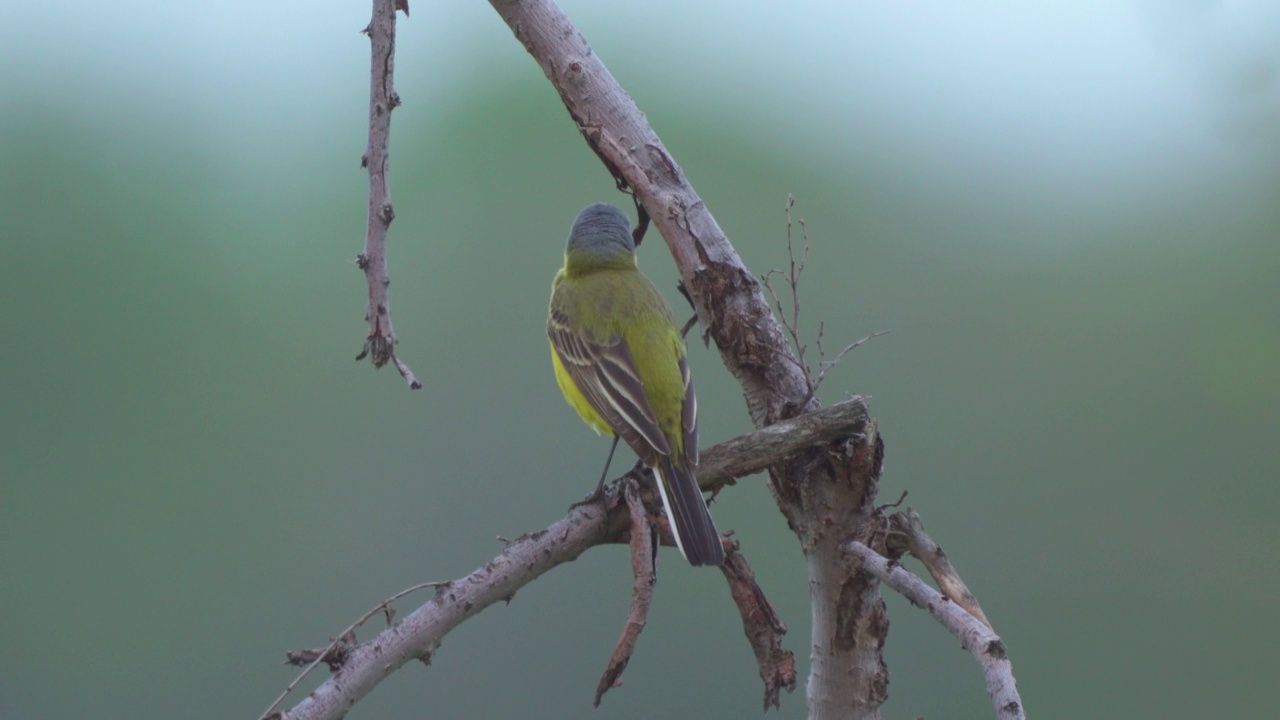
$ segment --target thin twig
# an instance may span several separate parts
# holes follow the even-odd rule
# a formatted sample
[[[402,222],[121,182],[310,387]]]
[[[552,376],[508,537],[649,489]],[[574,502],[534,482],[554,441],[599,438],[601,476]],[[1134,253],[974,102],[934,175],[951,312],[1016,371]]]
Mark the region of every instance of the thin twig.
[[[368,141],[360,165],[367,169],[369,178],[369,196],[366,239],[364,250],[357,259],[358,266],[365,272],[368,289],[368,302],[365,318],[369,325],[369,333],[357,360],[368,357],[377,369],[392,361],[411,389],[423,387],[407,365],[395,355],[394,349],[397,341],[392,325],[388,292],[390,282],[387,272],[385,248],[388,230],[395,216],[391,198],[389,174],[389,149],[391,113],[402,102],[394,88],[395,28],[397,7],[408,15],[407,0],[373,0],[373,17],[363,32],[369,36],[371,45],[371,62]]]
[[[792,292],[792,316],[791,327],[797,339],[800,333],[800,299],[798,290],[802,274],[805,268],[809,249],[809,245],[806,228],[803,219],[799,220],[804,240],[803,254],[798,266],[794,256],[791,229],[792,223],[790,210],[794,205],[794,198],[789,193],[786,206],[787,228],[787,244],[789,263],[789,271],[787,277]],[[796,348],[800,354],[800,362],[804,362],[802,345]]]
[[[622,481],[624,498],[630,517],[630,542],[632,566],[634,580],[631,607],[622,633],[597,687],[594,702],[594,707],[599,707],[602,697],[608,690],[621,685],[621,676],[633,654],[640,635],[645,626],[657,578],[658,557],[653,527],[650,523],[648,512],[640,498],[639,488],[633,474],[629,474]]]
[[[793,219],[790,212],[795,203],[793,196],[789,194],[784,209],[786,217],[786,241],[789,264],[787,273],[773,268],[761,276],[762,283],[772,300],[782,324],[793,342],[796,352],[792,360],[803,374],[808,391],[796,407],[805,407],[814,398],[827,374],[834,367],[851,351],[873,338],[888,334],[888,330],[875,332],[846,346],[831,360],[826,361],[823,343],[826,321],[820,321],[816,338],[818,353],[817,374],[813,373],[806,359],[807,345],[802,342],[800,329],[801,313],[800,282],[806,265],[810,247],[805,221],[801,218],[795,222],[800,225],[803,242],[803,249],[800,259],[796,261],[792,232]],[[774,276],[783,277],[789,286],[791,294],[791,311],[789,319],[773,283]]]
[[[809,392],[808,397],[799,407],[804,407],[816,391],[809,366],[805,359],[807,347],[802,341],[800,335],[800,301],[799,290],[800,278],[803,273],[809,250],[807,232],[802,219],[800,223],[804,237],[804,248],[800,263],[796,262],[793,249],[791,208],[796,204],[793,197],[789,193],[784,208],[786,219],[786,240],[789,263],[788,273],[773,268],[761,276],[762,284],[771,297],[777,310],[779,319],[791,338],[796,351],[796,355],[790,358],[803,374]],[[789,319],[772,281],[774,275],[783,277],[789,285],[791,291],[792,311]]]
[[[393,615],[393,610],[389,607],[390,603],[416,591],[430,587],[437,588],[447,586],[449,582],[427,582],[418,584],[405,589],[384,600],[333,638],[329,646],[315,654],[309,665],[289,684],[261,716],[262,720],[268,720],[273,717],[279,717],[279,714],[272,714],[275,709],[284,699],[318,664],[331,658],[331,654],[341,645],[353,642],[353,633],[372,617],[380,612],[387,614],[387,622],[389,626]],[[292,660],[292,655],[286,664],[298,664]]]
[[[844,547],[859,560],[866,569],[918,607],[923,608],[957,638],[981,666],[992,703],[998,720],[1025,720],[1025,713],[1016,685],[1006,647],[994,631],[960,606],[953,602],[897,563],[882,556],[860,542],[850,541]]]
[[[811,381],[809,391],[801,405],[806,405],[814,396],[825,378],[827,372],[834,368],[849,352],[873,338],[887,335],[889,331],[878,331],[853,342],[848,345],[839,352],[833,360],[827,361],[823,360],[824,352],[822,345],[823,325],[821,322],[816,343],[819,350],[819,371],[816,377]]]
[[[887,503],[876,506],[876,511],[882,511],[888,509],[895,508],[901,505],[905,500],[908,494],[908,490],[903,490],[898,499],[892,503]]]

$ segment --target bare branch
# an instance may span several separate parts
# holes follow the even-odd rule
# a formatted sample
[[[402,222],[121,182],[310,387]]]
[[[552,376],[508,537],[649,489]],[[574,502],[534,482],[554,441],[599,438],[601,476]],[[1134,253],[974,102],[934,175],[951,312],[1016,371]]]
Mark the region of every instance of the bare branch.
[[[640,633],[644,629],[656,582],[658,557],[653,528],[648,519],[648,513],[640,497],[638,485],[632,475],[628,474],[622,480],[623,494],[630,518],[630,542],[634,580],[631,608],[621,636],[597,687],[594,704],[598,708],[602,698],[608,690],[621,685],[621,677],[635,649]]]
[[[834,368],[850,352],[872,338],[888,334],[888,330],[877,332],[853,342],[845,347],[830,361],[826,361],[823,343],[825,322],[820,321],[816,337],[816,344],[818,351],[818,373],[814,375],[805,357],[807,346],[801,339],[800,326],[800,280],[806,265],[810,247],[806,226],[803,218],[797,221],[801,228],[804,246],[800,261],[795,260],[791,211],[795,204],[794,198],[789,194],[784,208],[786,217],[786,241],[789,263],[788,272],[772,269],[762,276],[763,286],[772,299],[782,323],[792,340],[796,353],[794,361],[804,375],[808,391],[798,405],[804,408],[815,397],[828,371]],[[781,276],[786,280],[790,289],[792,313],[789,319],[779,296],[772,283],[773,276]]]
[[[750,434],[737,437],[715,446],[717,452],[705,451],[697,468],[697,477],[701,489],[716,492],[724,486],[734,484],[736,478],[764,471],[782,459],[791,457],[813,447],[818,447],[844,438],[865,436],[871,424],[868,409],[863,398],[856,396],[837,404],[767,426]]]
[[[377,635],[374,639],[351,648],[341,668],[283,716],[282,720],[320,719],[337,720],[344,717],[352,705],[393,672],[411,660],[430,658],[445,635],[462,622],[498,601],[510,601],[519,589],[556,566],[572,560],[625,527],[625,514],[617,512],[616,496],[609,512],[602,512],[599,505],[578,508],[544,530],[516,538],[503,552],[481,568],[441,589],[433,599]]]
[[[347,648],[344,659],[334,675],[281,717],[288,720],[317,719],[337,720],[387,676],[412,659],[429,659],[445,635],[459,624],[498,601],[511,601],[518,590],[558,565],[573,560],[595,545],[621,542],[632,526],[629,512],[617,493],[608,493],[603,507],[599,502],[579,507],[546,529],[510,540],[499,555],[472,573],[442,586],[434,598],[370,640]],[[834,432],[859,432],[870,423],[860,397],[735,439],[704,450],[698,478],[703,488],[715,488],[775,464],[810,445],[829,443]]]
[[[886,543],[892,559],[896,559],[895,550],[899,557],[903,549],[924,564],[944,595],[965,609],[989,628],[993,628],[980,606],[977,599],[962,580],[942,549],[925,531],[922,520],[917,512],[908,506],[906,510],[892,514],[889,519],[893,531]]]
[[[800,363],[804,364],[804,347],[800,342],[800,306],[799,285],[805,266],[810,247],[803,219],[799,220],[804,240],[803,254],[798,265],[795,259],[793,246],[791,209],[794,205],[794,199],[789,193],[785,209],[787,224],[786,232],[789,267],[787,278],[792,293],[792,319],[789,327],[796,342],[796,348]]]
[[[356,262],[366,275],[369,297],[365,318],[369,325],[369,333],[357,361],[369,357],[377,369],[392,361],[411,389],[420,389],[421,385],[407,365],[395,355],[394,348],[397,340],[392,326],[388,294],[389,280],[386,265],[385,244],[389,227],[395,215],[391,200],[389,165],[390,122],[392,111],[402,103],[393,84],[394,68],[396,8],[401,8],[408,15],[407,0],[373,0],[373,13],[371,21],[364,31],[369,36],[371,44],[371,66],[368,143],[360,164],[369,171],[369,196],[366,243]]]
[[[756,581],[753,571],[734,543],[727,555],[725,565],[721,568],[743,621],[744,632],[754,651],[764,687],[764,709],[780,708],[780,692],[785,689],[789,693],[794,691],[797,682],[794,655],[781,644],[786,628]]]
[[[791,210],[795,203],[793,196],[789,193],[784,208],[786,219],[786,240],[789,263],[789,269],[786,273],[773,268],[761,276],[763,286],[773,301],[782,324],[791,338],[795,352],[793,361],[803,374],[808,392],[804,401],[800,403],[801,408],[806,406],[816,393],[816,386],[811,375],[811,371],[805,359],[807,347],[802,341],[800,334],[800,306],[799,285],[809,250],[807,234],[802,221],[800,222],[804,236],[804,246],[802,258],[798,265],[795,259],[793,247]],[[792,307],[791,317],[789,321],[783,304],[771,281],[774,276],[782,276],[787,282],[791,291]]]
[[[918,607],[923,608],[957,638],[981,666],[986,683],[998,720],[1025,720],[1025,712],[1020,699],[1005,645],[989,627],[958,605],[939,593],[900,565],[882,556],[860,542],[853,541],[846,544],[846,549],[859,560],[866,569]]]
[[[394,610],[390,607],[390,603],[416,591],[430,587],[438,588],[447,585],[447,582],[425,582],[407,588],[384,600],[348,627],[331,641],[330,645],[319,651],[295,651],[288,653],[286,663],[294,665],[307,664],[304,670],[291,682],[262,715],[262,720],[269,720],[280,717],[279,713],[272,713],[275,709],[294,688],[321,662],[326,662],[334,672],[345,662],[346,651],[355,641],[354,631],[375,615],[381,613],[385,614],[389,626],[394,615]]]
[[[823,360],[824,352],[822,344],[823,330],[824,326],[821,322],[816,342],[819,350],[819,371],[816,377],[812,379],[808,393],[803,404],[807,404],[809,400],[816,394],[828,371],[832,369],[850,352],[871,339],[888,334],[890,331],[879,331],[854,341],[841,350],[832,361]]]

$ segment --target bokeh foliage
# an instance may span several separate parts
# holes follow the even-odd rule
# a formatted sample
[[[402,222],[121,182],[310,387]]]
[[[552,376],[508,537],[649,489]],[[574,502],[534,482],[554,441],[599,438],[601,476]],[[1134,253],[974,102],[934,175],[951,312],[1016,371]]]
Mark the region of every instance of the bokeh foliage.
[[[179,56],[134,68],[122,43],[100,68],[69,40],[52,75],[27,74],[5,54],[0,130],[0,634],[0,718],[254,717],[293,675],[277,664],[286,648],[315,646],[396,589],[467,572],[501,549],[496,538],[542,528],[590,488],[607,443],[586,433],[555,391],[543,329],[546,298],[570,219],[587,202],[620,198],[534,66],[492,17],[474,52],[430,50],[445,34],[426,5],[402,31],[401,95],[393,132],[392,306],[402,352],[427,387],[410,394],[394,373],[351,362],[362,342],[363,278],[350,262],[362,243],[365,182],[360,170],[366,53],[347,8],[340,55],[289,46],[263,78],[252,63],[138,39]],[[783,200],[794,192],[813,247],[802,295],[809,338],[823,320],[828,346],[887,328],[828,377],[824,399],[867,393],[887,443],[885,501],[905,489],[1007,640],[1028,708],[1041,717],[1264,717],[1275,711],[1264,681],[1274,664],[1280,401],[1280,217],[1275,81],[1172,61],[1159,79],[1197,99],[1168,118],[1109,113],[1090,104],[1098,87],[1063,70],[1029,91],[1000,70],[1044,58],[1019,42],[988,48],[990,78],[961,93],[951,59],[920,45],[897,50],[918,63],[849,68],[803,60],[803,38],[768,39],[775,70],[740,76],[710,51],[673,58],[640,41],[647,27],[570,5],[617,76],[630,89],[752,269],[762,272],[785,263]],[[450,635],[430,669],[406,669],[358,707],[351,717],[582,717],[627,609],[630,574],[621,548],[593,551]],[[599,717],[738,717],[759,712],[759,680],[718,577],[666,557],[650,623],[621,689],[606,697]],[[964,652],[924,615],[891,598],[889,716],[989,717],[980,677]],[[734,528],[790,630],[790,648],[806,657],[808,612],[802,558],[758,477],[724,493],[713,509],[722,528]],[[695,345],[692,358],[708,444],[748,429],[740,396],[714,354]],[[640,261],[679,307],[671,261],[653,236]],[[1093,110],[1073,125],[1039,103],[1063,96]],[[130,38],[128,8],[100,33]],[[846,96],[843,113],[816,106],[812,96]],[[800,693],[784,699],[783,718],[805,716]],[[1186,34],[1152,35],[1185,55]],[[720,42],[746,53],[752,34]]]

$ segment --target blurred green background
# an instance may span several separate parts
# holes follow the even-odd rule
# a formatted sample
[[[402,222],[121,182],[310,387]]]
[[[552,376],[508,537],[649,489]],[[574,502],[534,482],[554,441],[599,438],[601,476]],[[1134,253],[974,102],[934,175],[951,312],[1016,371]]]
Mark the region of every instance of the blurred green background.
[[[546,296],[574,213],[597,199],[623,203],[536,66],[486,3],[415,3],[400,29],[393,153],[392,304],[401,353],[427,385],[410,393],[395,373],[351,361],[363,342],[364,279],[351,261],[362,245],[367,181],[358,164],[367,131],[366,3],[72,3],[0,7],[0,638],[0,718],[255,718],[295,673],[280,665],[285,649],[318,646],[384,597],[419,581],[451,579],[487,561],[508,537],[546,526],[591,488],[606,446],[575,419],[552,382],[543,327]],[[806,337],[824,320],[829,347],[884,329],[828,376],[822,399],[868,394],[888,447],[882,499],[909,494],[1009,644],[1023,698],[1034,718],[1274,716],[1280,437],[1280,6],[1270,2],[830,3],[572,3],[563,6],[644,111],[755,273],[785,264],[783,201],[793,192],[813,246],[803,288]],[[431,667],[407,666],[356,707],[349,717],[736,718],[760,713],[760,680],[718,573],[689,569],[668,551],[648,628],[620,687],[592,711],[592,691],[626,617],[631,583],[625,549],[603,547],[546,577],[449,635]],[[979,671],[954,640],[923,614],[890,595],[890,717],[990,718]],[[802,557],[759,477],[724,493],[714,507],[720,528],[736,530],[807,672],[808,608]],[[713,351],[692,347],[706,445],[749,429],[740,393]],[[674,301],[675,273],[662,245],[650,238],[640,262]],[[781,718],[805,717],[803,690],[785,698]]]

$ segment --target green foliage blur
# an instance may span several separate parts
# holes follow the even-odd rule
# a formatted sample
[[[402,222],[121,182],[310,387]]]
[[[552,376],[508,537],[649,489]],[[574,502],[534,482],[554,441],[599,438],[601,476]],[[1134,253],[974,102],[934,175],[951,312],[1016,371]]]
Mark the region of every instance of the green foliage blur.
[[[16,6],[0,11],[0,669],[0,718],[256,718],[295,673],[280,664],[286,649],[319,646],[383,598],[419,581],[453,579],[490,559],[506,538],[545,527],[591,489],[608,443],[587,433],[555,389],[544,330],[545,302],[573,215],[598,199],[625,205],[532,61],[489,8],[420,7],[402,24],[392,148],[391,300],[400,353],[426,385],[410,393],[393,370],[352,362],[364,339],[364,278],[351,261],[363,244],[367,183],[362,169],[368,74],[364,7],[241,4],[195,9],[83,5],[56,30]],[[935,15],[963,9],[801,7],[781,18],[766,5],[738,7],[744,26],[716,35],[714,8],[688,11],[679,27],[581,1],[564,5],[649,118],[750,267],[758,274],[786,264],[784,200],[793,193],[811,246],[802,288],[802,325],[813,361],[820,321],[826,350],[885,329],[828,375],[822,400],[867,394],[887,444],[884,502],[905,490],[1005,638],[1029,713],[1043,717],[1271,717],[1280,545],[1280,107],[1276,53],[1249,43],[1277,14],[1207,24],[1136,1],[1125,26],[1063,10],[1022,10],[993,25]],[[430,668],[409,665],[355,708],[349,717],[736,718],[760,713],[760,680],[718,573],[690,569],[667,551],[648,627],[621,686],[592,711],[591,695],[627,614],[631,582],[624,548],[604,548],[552,573],[448,636]],[[890,717],[990,718],[980,673],[954,640],[922,613],[890,595]],[[739,540],[790,631],[788,643],[807,672],[808,608],[803,559],[759,476],[721,494],[712,512]],[[690,344],[706,446],[750,429],[741,396],[713,350]],[[679,308],[672,263],[652,233],[640,263]],[[803,686],[778,716],[804,718]]]

